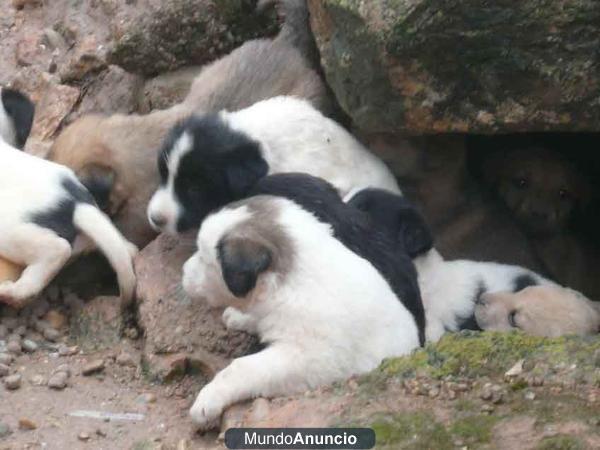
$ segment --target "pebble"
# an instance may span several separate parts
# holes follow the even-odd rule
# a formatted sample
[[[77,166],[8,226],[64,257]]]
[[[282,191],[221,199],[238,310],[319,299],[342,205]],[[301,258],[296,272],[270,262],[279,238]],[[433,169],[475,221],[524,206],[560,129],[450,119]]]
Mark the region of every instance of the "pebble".
[[[20,418],[18,422],[18,426],[20,430],[28,430],[28,431],[37,429],[37,424],[33,421],[29,419],[25,418]]]
[[[536,396],[535,392],[529,391],[525,393],[524,398],[531,401],[535,400]]]
[[[0,364],[9,365],[14,361],[14,356],[11,355],[6,353],[0,353]]]
[[[4,378],[4,384],[7,390],[15,390],[20,388],[21,384],[22,377],[18,374],[8,376]]]
[[[88,441],[90,438],[91,437],[89,433],[85,432],[80,432],[78,435],[78,439],[82,441]]]
[[[69,365],[67,364],[60,364],[54,371],[54,373],[61,372],[65,372],[70,378],[71,374],[71,370]]]
[[[13,340],[13,341],[8,342],[7,346],[6,347],[9,353],[11,353],[15,355],[19,355],[23,352],[22,351],[21,343]]]
[[[39,374],[37,374],[30,377],[30,383],[34,386],[43,386],[47,384],[47,382],[44,376]]]
[[[53,328],[48,327],[43,330],[43,334],[44,338],[52,342],[55,342],[60,339],[61,335],[61,333],[55,329]]]
[[[519,360],[514,366],[505,373],[505,377],[509,378],[513,378],[518,376],[522,374],[523,372],[523,365],[525,361],[523,360]]]
[[[26,326],[22,325],[20,325],[14,330],[14,334],[15,334],[21,337],[25,336],[27,330]]]
[[[132,340],[137,340],[139,337],[139,332],[137,328],[133,327],[129,327],[125,329],[124,333],[126,337]]]
[[[67,325],[68,320],[66,316],[59,311],[53,309],[53,310],[48,311],[44,317],[45,322],[47,322],[51,328],[56,329],[54,330],[59,330],[63,328]]]
[[[8,375],[10,371],[10,370],[9,366],[4,364],[0,363],[0,377],[3,377]]]
[[[26,339],[22,341],[22,350],[29,353],[32,353],[38,350],[39,346],[38,345],[35,341],[28,339]]]
[[[152,393],[146,393],[138,396],[136,400],[136,403],[144,404],[148,404],[155,403],[157,399],[156,395]]]
[[[52,375],[48,381],[48,387],[52,389],[58,390],[62,390],[67,386],[67,382],[69,375],[65,372],[57,372]]]
[[[137,365],[132,355],[124,351],[123,351],[117,356],[116,361],[120,366],[125,366],[136,367]]]
[[[494,412],[494,408],[492,405],[488,404],[485,404],[481,406],[481,410],[483,413],[490,414]]]
[[[79,350],[78,346],[72,346],[70,347],[65,345],[61,345],[58,349],[58,352],[60,356],[72,356],[78,353]]]
[[[84,376],[88,376],[93,374],[99,372],[103,371],[105,367],[104,361],[100,359],[99,360],[95,360],[85,365],[82,370],[82,373]]]

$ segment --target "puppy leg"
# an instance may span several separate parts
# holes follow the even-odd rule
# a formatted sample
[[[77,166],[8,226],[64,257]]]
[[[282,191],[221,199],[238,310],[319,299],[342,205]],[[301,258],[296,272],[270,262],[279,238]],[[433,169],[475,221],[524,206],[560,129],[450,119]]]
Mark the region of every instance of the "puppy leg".
[[[223,313],[222,318],[224,324],[228,330],[244,331],[253,334],[257,334],[257,329],[256,322],[254,318],[248,314],[246,314],[235,308],[231,307],[227,307]]]
[[[209,429],[218,425],[218,420],[226,407],[240,401],[261,396],[269,397],[297,392],[308,388],[307,374],[312,370],[318,370],[318,367],[311,367],[305,353],[288,346],[279,346],[275,344],[258,353],[236,359],[227,367],[216,375],[214,379],[201,390],[190,411],[191,420],[201,429]]]
[[[18,262],[26,267],[18,280],[14,282],[4,282],[0,284],[0,300],[14,307],[19,308],[25,305],[27,300],[42,291],[69,260],[71,253],[71,247],[68,241],[59,237],[51,231],[32,224],[23,224],[12,229],[5,234],[0,245],[0,255],[12,261]]]

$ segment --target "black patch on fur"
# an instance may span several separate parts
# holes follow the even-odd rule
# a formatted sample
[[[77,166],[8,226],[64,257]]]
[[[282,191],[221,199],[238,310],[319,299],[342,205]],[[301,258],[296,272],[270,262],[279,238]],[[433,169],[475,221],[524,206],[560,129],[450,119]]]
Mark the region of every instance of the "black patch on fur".
[[[332,226],[335,237],[348,248],[359,256],[369,261],[387,281],[395,294],[414,317],[418,329],[420,342],[423,346],[425,339],[425,316],[415,269],[411,258],[406,251],[402,249],[373,221],[369,215],[343,202],[335,188],[329,183],[321,179],[306,174],[289,173],[272,175],[261,179],[251,191],[251,195],[273,195],[288,198],[316,216],[319,220]]]
[[[262,248],[249,252],[229,245],[224,241],[220,241],[217,247],[217,254],[222,270],[224,281],[234,296],[239,297],[245,297],[256,285],[259,274],[263,272],[270,266],[272,259],[270,252],[266,248]]]
[[[538,284],[537,280],[530,274],[522,274],[518,276],[513,280],[513,292],[518,292],[528,287],[533,286],[537,286]]]
[[[190,134],[193,140],[192,149],[182,157],[175,178],[174,188],[178,203],[182,206],[183,212],[177,223],[177,231],[182,232],[199,226],[208,213],[244,196],[259,179],[267,175],[269,166],[262,156],[259,143],[242,133],[234,131],[217,115],[191,116],[173,128],[165,140],[159,155],[158,164],[162,185],[166,183],[169,174],[167,165],[168,157],[178,139],[185,133]]]
[[[62,180],[61,184],[65,190],[65,196],[55,206],[45,211],[34,213],[28,221],[41,227],[49,229],[72,244],[78,232],[73,222],[73,216],[76,205],[82,203],[94,204],[93,197],[86,190],[83,186],[70,179],[66,178]]]
[[[112,179],[102,176],[89,176],[81,179],[81,182],[93,198],[93,199],[100,209],[107,212],[110,206],[110,195],[114,184]]]
[[[404,197],[382,189],[369,188],[360,191],[349,200],[348,204],[367,213],[381,228],[387,231],[396,242],[400,243],[412,258],[414,258],[427,252],[433,248],[433,236],[425,220],[414,205]]]
[[[458,325],[460,330],[465,330],[482,331],[477,322],[474,314],[472,314],[465,318],[461,318]],[[475,305],[479,299],[488,289],[483,280],[478,280],[477,284],[477,288],[472,298],[472,304]]]
[[[16,138],[16,146],[20,149],[22,149],[31,131],[35,109],[34,105],[26,95],[18,91],[6,88],[2,88],[1,93],[1,98],[4,108],[13,122]]]

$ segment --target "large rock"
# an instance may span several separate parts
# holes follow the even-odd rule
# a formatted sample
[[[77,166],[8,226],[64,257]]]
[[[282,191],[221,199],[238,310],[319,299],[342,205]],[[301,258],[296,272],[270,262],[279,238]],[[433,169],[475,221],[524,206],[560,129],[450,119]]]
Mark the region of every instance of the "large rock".
[[[217,56],[228,52],[246,40],[274,31],[275,21],[253,14],[254,2],[245,0],[169,0],[154,4],[128,26],[123,35],[118,38],[110,55],[111,61],[129,71],[146,75],[153,75],[189,64],[204,64]]]
[[[169,368],[176,369],[180,361],[185,360],[182,364],[200,369],[209,378],[218,370],[226,365],[230,359],[250,352],[256,343],[255,339],[241,332],[227,332],[221,320],[221,311],[212,310],[204,301],[199,300],[193,301],[187,297],[181,286],[182,266],[195,249],[193,236],[178,240],[162,235],[137,255],[135,267],[138,278],[137,295],[139,302],[139,324],[145,332],[145,359],[149,364],[148,368],[151,373],[162,378],[168,375]]]
[[[445,132],[494,132],[548,130],[600,130],[600,32],[600,4],[593,0],[524,0],[520,1],[448,0],[387,0],[370,2],[355,0],[309,0],[312,22],[327,79],[345,111],[351,115],[358,127],[364,130],[384,132],[397,131],[417,134]]]

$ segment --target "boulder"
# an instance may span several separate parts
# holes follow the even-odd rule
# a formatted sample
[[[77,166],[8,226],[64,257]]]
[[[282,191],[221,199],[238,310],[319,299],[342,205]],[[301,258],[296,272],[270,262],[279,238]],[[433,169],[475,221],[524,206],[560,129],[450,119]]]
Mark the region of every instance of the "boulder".
[[[600,78],[598,50],[600,43],[600,5],[594,0],[570,0],[558,2],[549,0],[496,1],[470,0],[389,0],[373,2],[354,0],[309,0],[312,24],[327,79],[341,105],[360,129],[375,132],[401,132],[415,134],[451,132],[487,133],[519,131],[600,130]]]
[[[202,65],[220,55],[227,53],[245,41],[276,30],[276,20],[254,14],[254,2],[243,0],[169,0],[162,2],[151,2],[147,10],[131,22],[121,36],[118,36],[109,55],[110,61],[132,72],[150,76],[190,64]]]
[[[138,318],[139,323],[145,334],[144,357],[150,373],[164,380],[172,370],[197,369],[208,377],[212,377],[216,371],[225,366],[230,359],[249,353],[255,346],[257,340],[244,333],[227,331],[221,320],[222,311],[212,309],[202,300],[192,300],[187,297],[181,286],[182,266],[195,249],[194,236],[190,235],[180,239],[162,235],[138,254],[135,264],[138,279],[137,292],[139,312]]]

